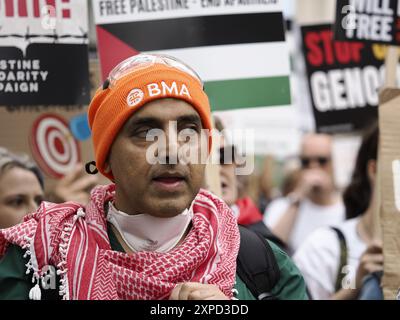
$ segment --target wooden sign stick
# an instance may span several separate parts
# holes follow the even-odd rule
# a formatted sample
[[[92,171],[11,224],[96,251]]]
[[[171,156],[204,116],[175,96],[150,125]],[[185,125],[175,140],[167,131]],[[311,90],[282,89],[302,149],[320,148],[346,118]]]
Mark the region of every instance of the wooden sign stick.
[[[374,222],[375,238],[381,239],[383,243],[384,265],[384,274],[381,283],[385,299],[393,299],[396,295],[398,288],[396,286],[399,282],[398,264],[399,260],[399,254],[398,247],[395,239],[399,236],[396,230],[400,220],[391,211],[391,197],[388,193],[389,187],[393,179],[390,173],[390,161],[393,157],[393,152],[397,153],[397,147],[388,135],[388,132],[397,132],[394,128],[398,128],[398,114],[389,101],[398,97],[399,93],[397,86],[397,69],[399,58],[399,48],[391,45],[388,49],[385,62],[386,75],[384,88],[380,95],[379,115],[380,133],[378,168],[376,183],[375,202],[376,208],[374,216]]]
[[[389,46],[386,54],[385,65],[386,74],[385,75],[385,80],[384,89],[389,88],[397,88],[397,66],[399,58],[399,48],[395,46]],[[382,162],[378,158],[376,180],[377,182],[375,186],[376,190],[374,194],[374,198],[375,210],[373,226],[374,238],[376,240],[382,240],[381,223],[380,219],[382,203],[381,198],[381,174],[383,169],[382,166]],[[384,98],[381,94],[380,100],[380,104]]]
[[[396,46],[389,46],[388,49],[385,61],[385,68],[386,72],[385,83],[385,88],[393,88],[397,87],[397,83],[396,79],[397,73],[397,66],[399,58],[399,48]]]

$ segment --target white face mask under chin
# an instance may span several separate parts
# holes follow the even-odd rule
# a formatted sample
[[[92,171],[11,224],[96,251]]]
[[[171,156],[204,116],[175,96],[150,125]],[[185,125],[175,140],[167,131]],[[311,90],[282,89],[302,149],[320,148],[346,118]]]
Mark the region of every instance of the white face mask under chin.
[[[191,207],[175,217],[167,218],[161,218],[152,216],[147,214],[129,215],[116,209],[110,201],[107,217],[107,221],[111,223],[118,231],[125,242],[131,250],[136,252],[141,251],[154,251],[162,253],[170,250],[174,248],[183,236],[192,220],[193,216],[193,211]]]

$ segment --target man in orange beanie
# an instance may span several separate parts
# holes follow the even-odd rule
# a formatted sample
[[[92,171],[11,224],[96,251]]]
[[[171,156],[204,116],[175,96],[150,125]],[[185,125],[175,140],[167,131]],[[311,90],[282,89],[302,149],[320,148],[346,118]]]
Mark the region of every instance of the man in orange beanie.
[[[204,132],[211,129],[210,107],[200,79],[190,67],[170,56],[141,54],[125,60],[112,71],[102,87],[98,89],[89,107],[88,116],[92,134],[97,169],[114,183],[93,189],[89,203],[85,207],[71,202],[60,204],[43,203],[37,212],[26,217],[25,222],[13,228],[0,230],[0,298],[36,299],[61,297],[65,299],[209,299],[256,298],[236,274],[236,268],[240,239],[237,223],[229,207],[220,199],[203,189],[205,164],[196,157],[191,158],[187,155],[209,153],[211,140]],[[280,259],[279,268],[283,276],[274,289],[278,298],[302,299],[306,297],[304,283],[296,268],[284,253],[276,252]],[[11,261],[21,261],[11,270],[7,268]],[[59,276],[56,281],[51,277],[55,273]],[[24,264],[30,274],[25,276]],[[3,283],[14,283],[4,287]]]

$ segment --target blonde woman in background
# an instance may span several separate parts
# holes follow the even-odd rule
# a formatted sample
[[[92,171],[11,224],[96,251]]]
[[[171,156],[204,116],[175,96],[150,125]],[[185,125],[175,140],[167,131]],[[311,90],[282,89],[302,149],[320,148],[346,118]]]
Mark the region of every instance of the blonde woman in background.
[[[44,191],[43,178],[39,170],[33,162],[31,162],[27,156],[18,156],[10,152],[6,149],[0,147],[0,229],[7,228],[20,223],[25,215],[31,212],[35,212],[44,198]]]

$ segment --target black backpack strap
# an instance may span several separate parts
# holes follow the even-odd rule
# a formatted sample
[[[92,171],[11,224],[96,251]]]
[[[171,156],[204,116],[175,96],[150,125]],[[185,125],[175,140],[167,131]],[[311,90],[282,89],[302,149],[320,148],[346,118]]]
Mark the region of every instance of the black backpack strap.
[[[270,292],[280,279],[280,273],[278,265],[272,249],[265,238],[258,234],[242,226],[239,226],[240,236],[240,247],[237,259],[237,274],[246,285],[252,294],[259,300],[265,300],[276,299]]]
[[[347,247],[347,245],[345,237],[343,233],[340,229],[333,227],[330,228],[336,233],[339,240],[340,248],[340,260],[338,272],[336,280],[335,288],[335,292],[338,292],[342,287],[342,282],[345,276],[345,275],[342,271],[345,266],[346,266],[348,258]]]
[[[265,225],[263,221],[261,221],[251,224],[245,225],[245,227],[261,235],[266,239],[272,242],[282,249],[283,251],[287,252],[287,247],[285,243],[272,233],[272,231]]]

